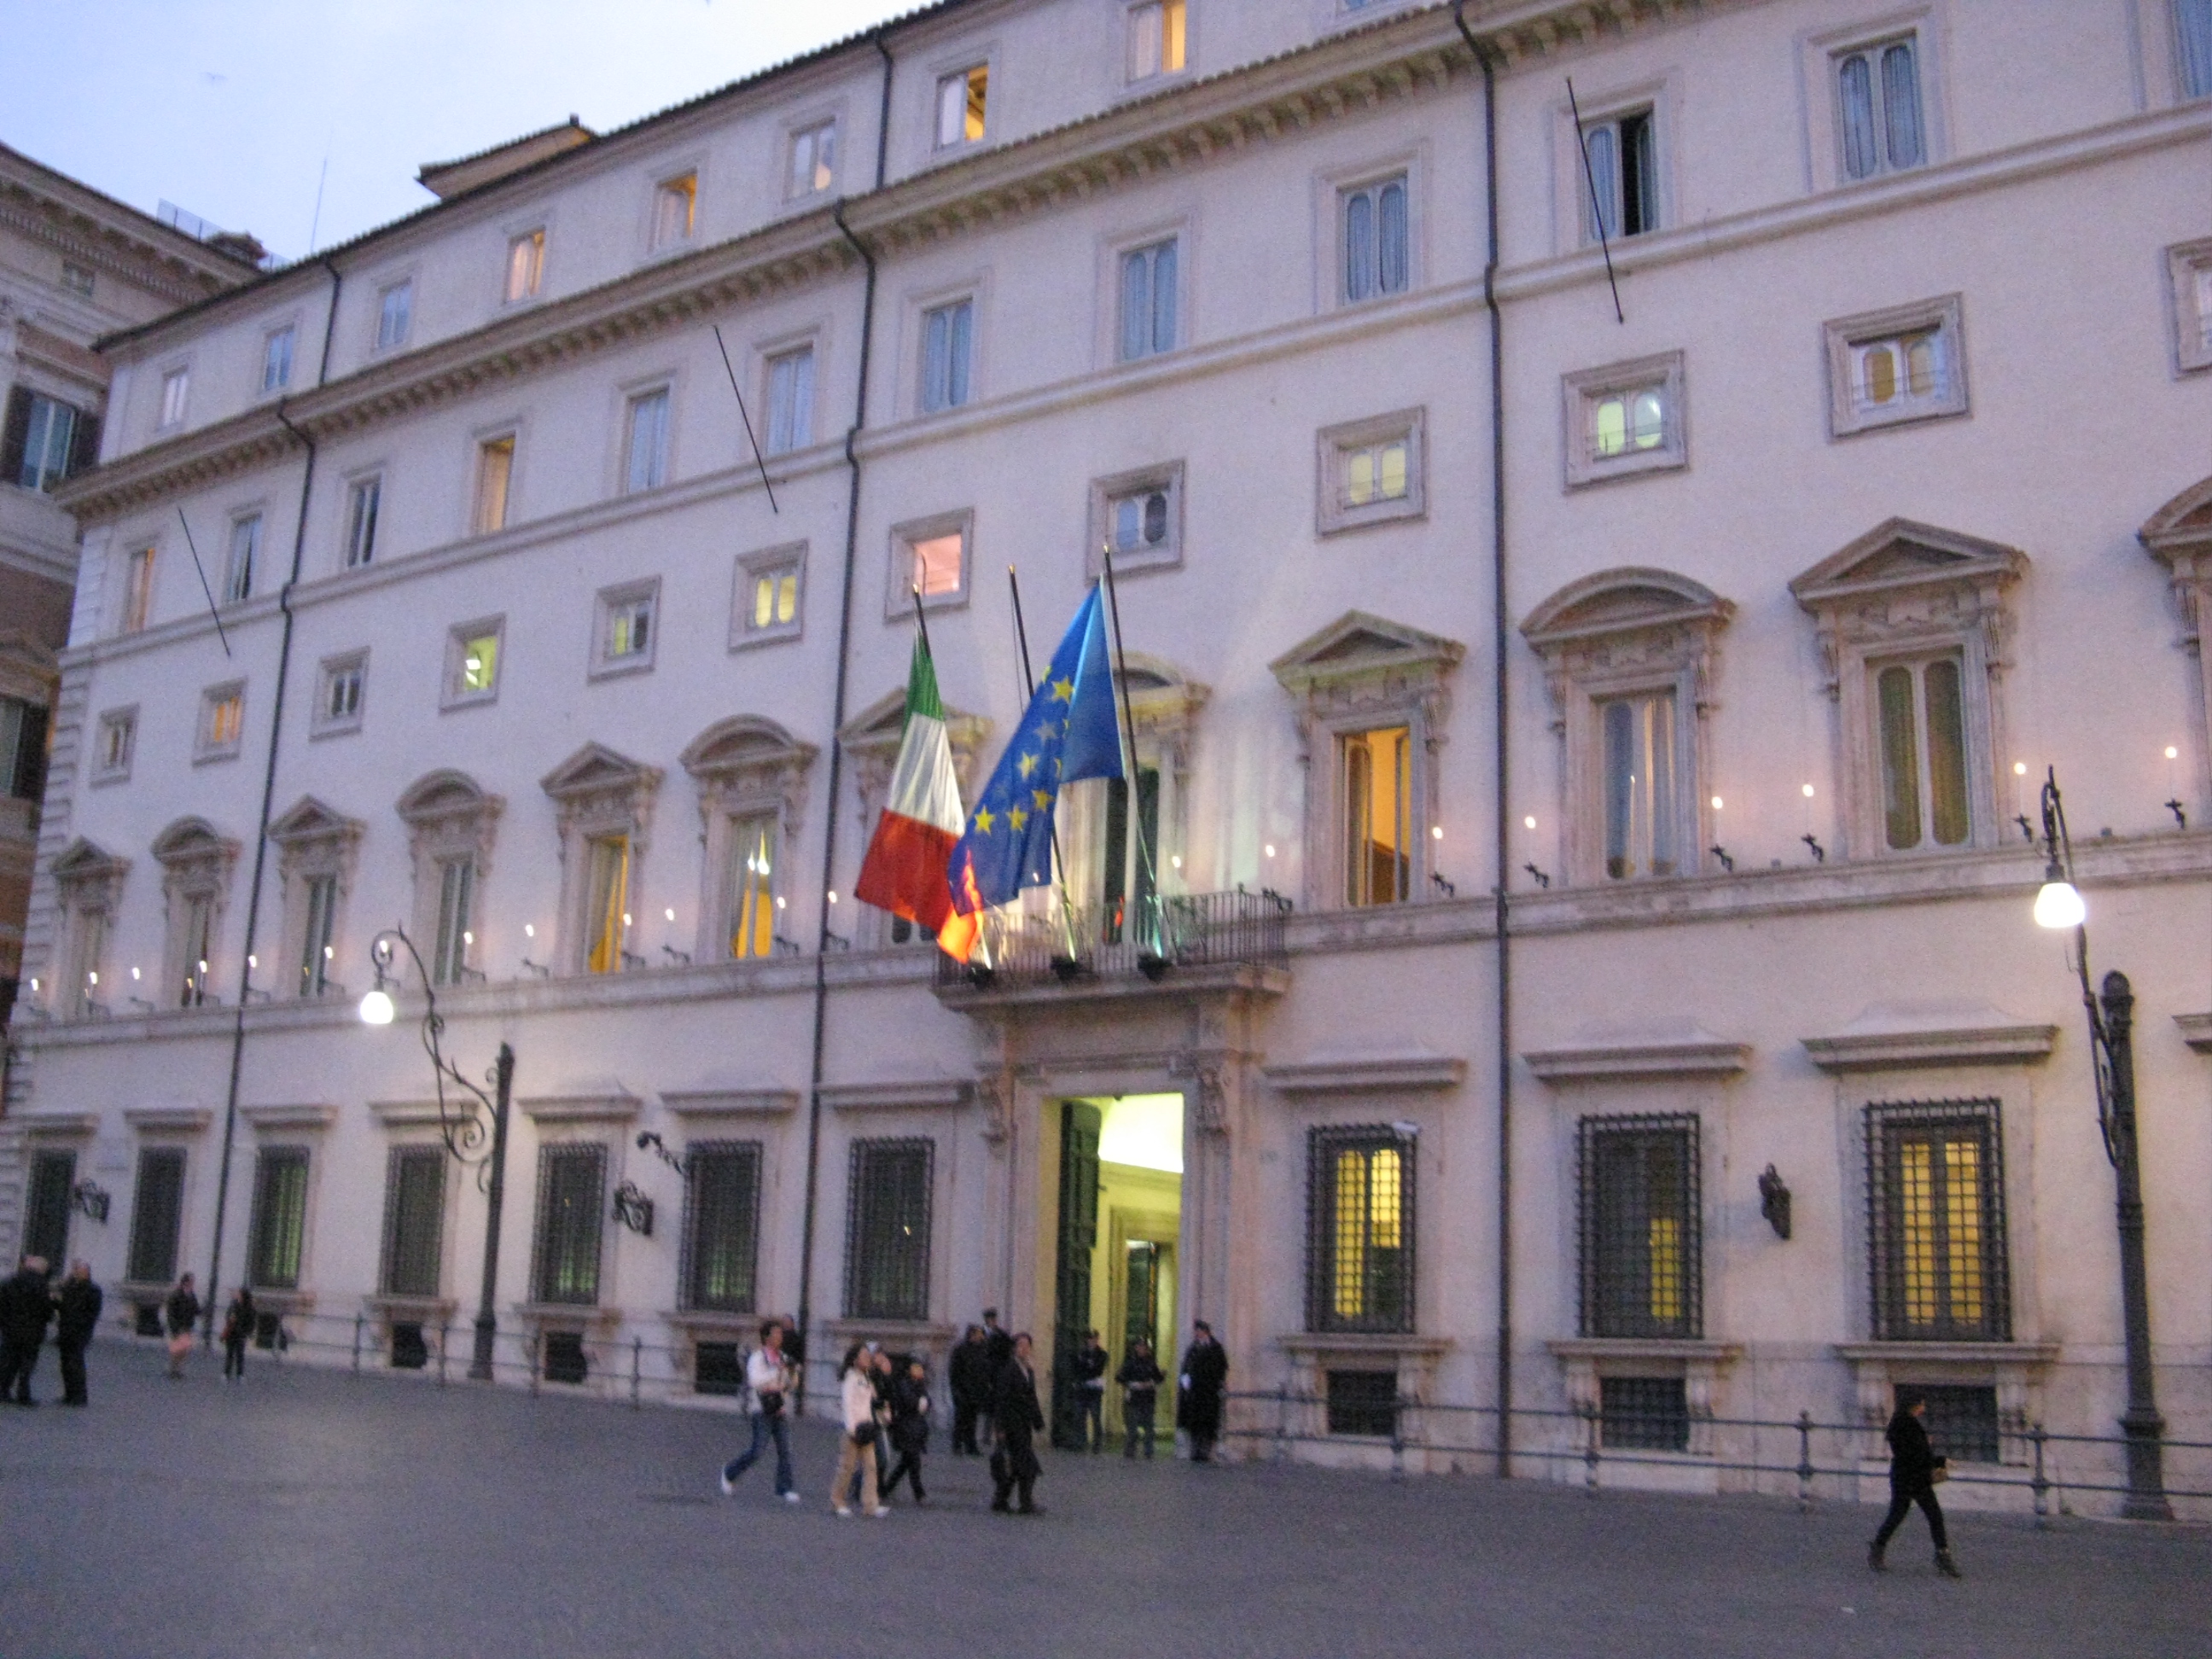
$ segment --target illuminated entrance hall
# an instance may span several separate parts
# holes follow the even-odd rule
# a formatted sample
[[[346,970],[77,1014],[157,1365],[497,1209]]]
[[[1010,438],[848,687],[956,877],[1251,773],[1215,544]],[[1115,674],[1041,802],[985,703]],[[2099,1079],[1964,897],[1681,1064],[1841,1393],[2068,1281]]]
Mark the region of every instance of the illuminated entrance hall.
[[[1073,1363],[1088,1330],[1097,1329],[1109,1355],[1104,1418],[1109,1440],[1117,1442],[1124,1431],[1120,1389],[1111,1383],[1137,1339],[1147,1340],[1172,1378],[1178,1333],[1178,1273],[1183,1158],[1183,1097],[1170,1093],[1061,1100],[1047,1104],[1047,1116],[1056,1118],[1060,1143],[1054,1188],[1058,1215],[1053,1354],[1052,1434],[1055,1444],[1075,1447],[1081,1438],[1080,1390]],[[1161,1438],[1173,1443],[1172,1383],[1162,1387],[1155,1419]]]

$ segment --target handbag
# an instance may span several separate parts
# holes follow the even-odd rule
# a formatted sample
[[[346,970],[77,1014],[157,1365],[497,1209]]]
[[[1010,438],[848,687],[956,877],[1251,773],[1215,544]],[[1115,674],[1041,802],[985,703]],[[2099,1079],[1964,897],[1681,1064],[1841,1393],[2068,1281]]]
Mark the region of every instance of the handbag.
[[[771,1390],[757,1393],[757,1399],[760,1415],[772,1419],[780,1416],[784,1410],[785,1398],[781,1392]]]
[[[1947,1463],[1938,1463],[1932,1469],[1929,1475],[1930,1486],[1942,1484],[1950,1478],[1950,1472]]]
[[[878,1425],[871,1419],[852,1431],[851,1437],[856,1445],[865,1448],[874,1444],[878,1437]]]

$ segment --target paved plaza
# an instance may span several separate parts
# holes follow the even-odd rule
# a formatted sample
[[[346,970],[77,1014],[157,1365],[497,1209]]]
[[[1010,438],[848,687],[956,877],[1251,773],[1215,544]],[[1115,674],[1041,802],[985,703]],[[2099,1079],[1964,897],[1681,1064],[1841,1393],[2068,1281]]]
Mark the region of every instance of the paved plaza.
[[[1881,1580],[1862,1565],[1873,1514],[1855,1507],[1635,1495],[1464,1477],[1408,1480],[1275,1465],[1214,1467],[1048,1455],[1037,1519],[992,1516],[980,1462],[933,1456],[928,1511],[840,1522],[825,1504],[835,1440],[811,1422],[797,1437],[803,1507],[774,1502],[765,1468],[725,1500],[714,1476],[745,1426],[724,1413],[597,1402],[258,1364],[243,1387],[225,1387],[205,1355],[183,1385],[162,1379],[158,1352],[111,1344],[94,1349],[93,1408],[0,1412],[0,1656],[5,1659],[471,1656],[1065,1656],[1290,1659],[1413,1654],[1771,1659],[1814,1655],[2177,1659],[2212,1651],[2212,1531],[2067,1521],[2042,1534],[2019,1518],[1955,1517],[1963,1584],[1935,1578],[1917,1516]]]

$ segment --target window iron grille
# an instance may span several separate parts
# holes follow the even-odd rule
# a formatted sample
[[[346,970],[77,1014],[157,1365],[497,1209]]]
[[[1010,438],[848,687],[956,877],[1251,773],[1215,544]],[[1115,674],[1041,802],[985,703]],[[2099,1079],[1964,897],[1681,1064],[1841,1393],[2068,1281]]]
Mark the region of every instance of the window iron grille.
[[[309,1154],[306,1147],[268,1147],[257,1156],[252,1217],[249,1228],[248,1280],[255,1289],[291,1290],[299,1286],[303,1247]]]
[[[1600,1433],[1604,1448],[1686,1452],[1689,1446],[1689,1422],[1685,1380],[1680,1377],[1617,1376],[1600,1378]]]
[[[140,1151],[127,1268],[127,1279],[137,1284],[167,1284],[176,1277],[185,1161],[185,1149],[173,1147],[149,1147]]]
[[[703,1395],[735,1396],[743,1393],[744,1370],[737,1342],[698,1342],[695,1352],[694,1392]]]
[[[1322,1332],[1409,1333],[1415,1328],[1415,1139],[1387,1124],[1310,1129],[1309,1135],[1308,1329]]]
[[[1694,1339],[1703,1334],[1698,1118],[1694,1115],[1585,1117],[1578,1127],[1580,1322],[1583,1336]]]
[[[420,1322],[398,1322],[392,1326],[390,1363],[394,1369],[421,1370],[427,1368],[429,1356],[423,1326]]]
[[[1331,1370],[1326,1375],[1327,1432],[1334,1435],[1395,1437],[1398,1427],[1397,1376],[1395,1370]]]
[[[685,1223],[682,1236],[679,1279],[684,1309],[750,1314],[755,1310],[758,1209],[763,1152],[760,1142],[710,1142],[691,1146],[687,1152]]]
[[[589,1368],[583,1334],[578,1332],[548,1331],[543,1335],[543,1378],[545,1382],[580,1386],[587,1380]]]
[[[76,1156],[72,1151],[49,1151],[35,1153],[32,1162],[23,1233],[23,1254],[40,1256],[46,1262],[49,1273],[58,1277],[65,1271],[71,1197],[75,1183]]]
[[[1957,1462],[1996,1463],[2001,1462],[2001,1423],[1996,1389],[1991,1385],[1905,1384],[1899,1384],[1899,1393],[1917,1393],[1927,1401],[1923,1423],[1936,1454]]]
[[[848,1196],[845,1298],[847,1317],[921,1321],[927,1317],[933,1141],[927,1139],[860,1140],[852,1146]]]
[[[440,1285],[446,1152],[441,1146],[393,1147],[387,1160],[386,1200],[383,1234],[381,1285],[385,1294],[427,1297],[437,1296]]]
[[[2004,1235],[2001,1106],[1994,1099],[1869,1104],[1865,1119],[1871,1303],[1877,1340],[2010,1340],[2008,1260]]]
[[[532,1278],[536,1301],[550,1304],[595,1305],[599,1298],[602,1219],[605,1204],[605,1147],[596,1143],[565,1143],[541,1147],[538,1177],[538,1218]],[[553,1334],[548,1334],[547,1376],[551,1377]]]

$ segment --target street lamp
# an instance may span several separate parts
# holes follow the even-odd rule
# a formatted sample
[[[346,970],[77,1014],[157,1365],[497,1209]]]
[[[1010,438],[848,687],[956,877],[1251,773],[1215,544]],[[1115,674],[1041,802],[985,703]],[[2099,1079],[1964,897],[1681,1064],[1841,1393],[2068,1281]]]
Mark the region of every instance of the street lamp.
[[[2034,919],[2043,927],[2075,932],[2074,961],[2088,1023],[2100,1134],[2116,1178],[2128,1393],[2128,1407],[2121,1420],[2127,1451],[2128,1487],[2122,1514],[2129,1518],[2172,1520],[2162,1475],[2163,1419],[2156,1408],[2147,1284],[2144,1212],[2140,1178],[2131,1041],[2133,996],[2128,978],[2118,970],[2106,975],[2100,996],[2093,988],[2089,967],[2084,902],[2073,878],[2069,839],[2054,767],[2041,788],[2040,810],[2046,857],[2045,878],[2033,905]]]
[[[379,933],[369,948],[376,981],[358,1006],[362,1023],[377,1027],[393,1024],[396,1005],[386,985],[399,946],[404,946],[416,968],[427,1000],[421,1030],[436,1082],[441,1136],[447,1153],[464,1167],[475,1169],[479,1189],[487,1194],[488,1207],[479,1308],[475,1322],[474,1352],[468,1376],[474,1380],[491,1381],[496,1328],[495,1303],[514,1055],[511,1046],[502,1041],[489,1078],[495,1091],[489,1096],[444,1056],[440,1045],[445,1021],[437,1010],[432,979],[416,946],[400,927]],[[469,1103],[460,1103],[448,1114],[446,1091],[449,1083],[474,1097],[490,1115],[488,1150],[485,1124]]]

